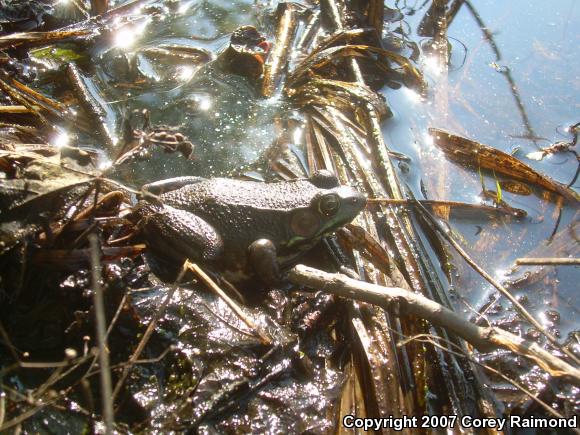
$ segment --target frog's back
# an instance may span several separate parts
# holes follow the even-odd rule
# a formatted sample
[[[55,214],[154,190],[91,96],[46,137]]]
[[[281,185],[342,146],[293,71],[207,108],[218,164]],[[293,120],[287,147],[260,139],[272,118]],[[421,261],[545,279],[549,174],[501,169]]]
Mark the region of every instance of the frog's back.
[[[299,180],[271,183],[245,181],[223,178],[214,178],[210,179],[201,179],[199,182],[187,185],[179,189],[163,194],[161,198],[166,204],[192,210],[235,207],[240,208],[253,208],[257,210],[286,212],[303,207],[308,207],[319,189],[307,180]]]
[[[246,247],[254,241],[262,238],[274,241],[277,246],[289,239],[289,221],[293,211],[300,208],[310,206],[312,199],[320,190],[307,180],[301,180],[272,183],[255,182],[221,178],[213,178],[200,181],[161,195],[162,201],[166,204],[192,213],[202,218],[220,231],[228,250],[233,247]]]

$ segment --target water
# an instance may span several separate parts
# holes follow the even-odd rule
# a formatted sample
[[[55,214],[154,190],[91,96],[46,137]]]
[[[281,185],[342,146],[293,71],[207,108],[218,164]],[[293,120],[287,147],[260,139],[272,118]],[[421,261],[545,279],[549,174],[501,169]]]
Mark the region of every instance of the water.
[[[112,35],[112,45],[102,47],[96,55],[96,77],[108,96],[109,107],[117,111],[117,124],[120,128],[123,118],[132,117],[135,111],[149,110],[152,125],[166,125],[187,136],[195,146],[192,160],[185,160],[178,153],[170,154],[151,146],[151,154],[146,160],[133,162],[115,171],[114,175],[136,186],[153,181],[178,175],[219,176],[241,173],[257,160],[276,138],[275,121],[284,112],[281,102],[271,104],[259,98],[257,90],[258,84],[241,76],[218,73],[206,62],[210,59],[194,60],[158,56],[145,52],[152,48],[179,46],[208,53],[214,57],[228,46],[230,33],[242,25],[261,25],[257,10],[252,2],[184,1],[178,2],[157,3],[160,13],[123,26]],[[131,124],[135,128],[141,128],[137,121]]]
[[[481,183],[478,171],[450,163],[433,144],[427,133],[429,127],[442,128],[513,154],[535,169],[567,185],[573,178],[578,165],[572,153],[562,153],[536,161],[526,156],[555,142],[572,139],[564,128],[579,121],[580,81],[578,75],[580,64],[580,4],[572,0],[552,2],[530,1],[500,2],[486,0],[472,3],[473,8],[463,5],[449,26],[448,33],[451,45],[451,60],[448,73],[443,72],[428,54],[422,53],[421,64],[430,85],[427,97],[423,100],[408,90],[384,90],[395,116],[382,125],[386,141],[396,150],[411,156],[413,160],[409,172],[400,177],[413,188],[415,195],[422,197],[420,186],[422,182],[431,199],[446,199],[475,203],[480,202]],[[451,224],[471,256],[497,279],[502,280],[517,258],[539,256],[532,251],[548,239],[557,226],[560,232],[578,220],[578,206],[566,204],[562,208],[554,196],[547,200],[544,190],[534,188],[532,196],[522,196],[503,191],[502,198],[512,206],[526,210],[529,217],[518,221],[452,219]],[[530,312],[563,338],[577,328],[578,304],[574,303],[578,277],[578,267],[549,268],[543,280],[515,291],[521,297],[526,296]],[[456,257],[457,268],[453,284],[460,294],[456,308],[468,315],[482,306],[496,291]],[[409,37],[423,46],[429,39],[417,35],[418,26],[427,9],[425,4],[416,10],[409,9],[419,5],[405,2],[403,27],[411,30]],[[579,255],[577,240],[564,253],[548,248],[542,256]],[[491,171],[483,171],[485,189],[496,190],[496,181]],[[546,321],[546,311],[560,313],[559,324]],[[491,33],[493,42],[487,38],[479,23]],[[509,305],[501,301],[499,306],[509,310]],[[572,238],[574,234],[563,234],[562,239]],[[521,272],[537,270],[526,266]],[[507,314],[502,310],[494,319]],[[400,23],[391,23],[392,30]]]

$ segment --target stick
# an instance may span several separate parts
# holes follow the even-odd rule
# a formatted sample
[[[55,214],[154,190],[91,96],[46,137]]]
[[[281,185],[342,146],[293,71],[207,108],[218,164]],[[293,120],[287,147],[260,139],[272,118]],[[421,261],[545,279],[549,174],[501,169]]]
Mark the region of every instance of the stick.
[[[99,357],[101,388],[101,393],[103,408],[103,415],[105,426],[105,434],[113,434],[114,419],[112,393],[112,386],[106,336],[106,322],[104,302],[102,289],[100,283],[101,271],[99,241],[97,234],[92,234],[88,236],[91,252],[91,265],[94,307],[96,322],[96,331],[99,349]]]
[[[323,290],[329,293],[381,306],[385,308],[390,305],[396,305],[401,313],[412,315],[425,319],[454,333],[467,341],[482,352],[489,352],[501,348],[510,350],[522,355],[531,360],[553,376],[560,376],[568,378],[575,386],[580,386],[580,370],[551,354],[534,342],[529,341],[501,329],[493,327],[480,327],[464,319],[449,309],[421,295],[396,287],[385,287],[352,279],[342,274],[332,274],[302,265],[298,265],[289,271],[289,280],[293,283]]]
[[[23,105],[2,105],[4,106],[0,106],[0,114],[4,114],[8,113],[12,114],[33,113],[29,108]]]
[[[367,198],[367,204],[377,204],[398,205],[411,206],[415,205],[417,201],[422,204],[431,207],[447,207],[459,209],[472,210],[491,213],[503,214],[520,218],[526,216],[527,214],[524,210],[510,207],[494,207],[481,204],[474,204],[456,201],[440,200],[415,200],[401,199],[379,198]]]
[[[209,288],[225,302],[228,306],[250,329],[254,335],[258,337],[263,345],[272,346],[272,339],[259,327],[255,324],[251,318],[244,313],[241,309],[217,284],[196,264],[188,262],[186,262],[188,268],[190,268]]]
[[[576,265],[580,265],[580,258],[555,257],[553,258],[520,258],[516,259],[516,265],[563,265],[567,266]]]
[[[293,40],[297,25],[300,8],[298,4],[294,3],[280,3],[278,7],[277,14],[279,18],[278,26],[273,49],[265,66],[264,76],[262,88],[262,94],[267,97],[271,96],[275,93],[282,75],[282,70],[288,60],[288,53]]]
[[[575,355],[560,344],[555,336],[549,333],[523,306],[510,292],[507,288],[502,285],[488,273],[477,264],[454,238],[450,236],[437,219],[434,218],[421,204],[417,202],[418,209],[425,222],[446,241],[451,244],[460,256],[476,271],[487,281],[491,284],[504,296],[510,301],[518,313],[546,337],[551,342],[553,346],[559,349],[575,362],[579,364],[580,360]]]

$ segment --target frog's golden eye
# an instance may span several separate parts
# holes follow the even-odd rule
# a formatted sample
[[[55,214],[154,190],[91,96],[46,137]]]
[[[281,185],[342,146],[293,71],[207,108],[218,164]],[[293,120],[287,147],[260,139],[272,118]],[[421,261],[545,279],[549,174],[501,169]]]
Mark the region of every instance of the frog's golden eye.
[[[338,195],[334,194],[326,194],[320,199],[319,204],[319,211],[324,215],[329,217],[336,214],[340,207],[340,199]]]
[[[311,237],[316,234],[319,228],[320,224],[320,218],[316,213],[309,210],[302,210],[295,213],[292,216],[290,224],[292,232],[297,236],[305,238]]]

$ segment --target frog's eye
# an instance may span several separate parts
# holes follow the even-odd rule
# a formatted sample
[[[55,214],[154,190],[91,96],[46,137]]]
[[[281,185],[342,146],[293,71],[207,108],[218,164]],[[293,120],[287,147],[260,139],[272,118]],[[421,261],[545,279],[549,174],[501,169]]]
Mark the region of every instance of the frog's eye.
[[[302,210],[292,215],[290,226],[293,233],[298,236],[306,238],[314,236],[318,230],[320,225],[320,219],[317,214],[309,210]]]
[[[335,215],[339,209],[340,205],[340,199],[338,195],[334,194],[326,194],[320,199],[319,204],[319,211],[324,215],[329,217]]]

